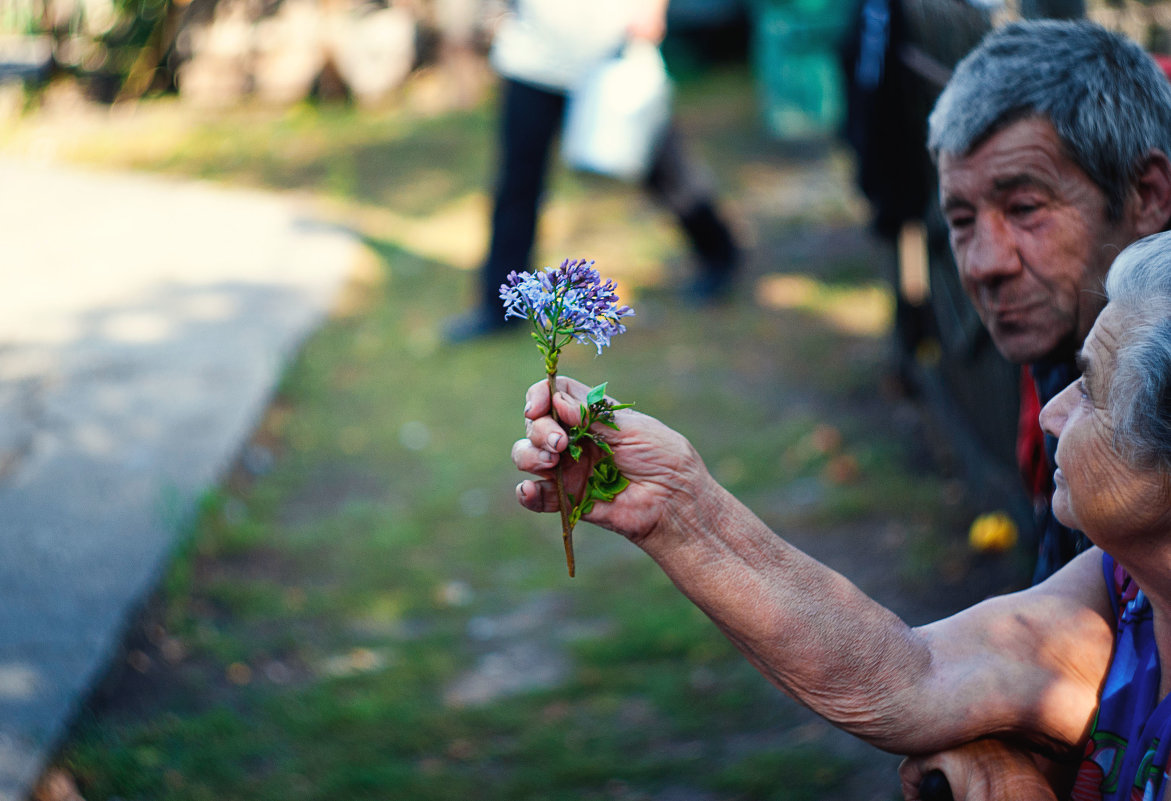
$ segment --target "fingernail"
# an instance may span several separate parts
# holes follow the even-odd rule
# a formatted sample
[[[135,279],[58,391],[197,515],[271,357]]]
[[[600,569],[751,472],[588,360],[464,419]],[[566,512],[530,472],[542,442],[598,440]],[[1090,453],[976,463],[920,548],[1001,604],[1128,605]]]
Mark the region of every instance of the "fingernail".
[[[555,454],[548,451],[540,451],[540,457],[541,461],[546,463],[550,463],[555,459]]]
[[[532,407],[531,401],[527,401],[524,407],[523,413],[527,416],[530,411]]]
[[[556,433],[548,436],[548,444],[551,449],[556,449],[561,439],[561,435]]]

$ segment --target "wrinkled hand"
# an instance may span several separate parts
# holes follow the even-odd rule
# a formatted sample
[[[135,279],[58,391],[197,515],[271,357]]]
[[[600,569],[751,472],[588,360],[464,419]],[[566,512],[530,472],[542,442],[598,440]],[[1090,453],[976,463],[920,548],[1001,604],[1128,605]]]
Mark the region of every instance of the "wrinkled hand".
[[[693,502],[712,479],[692,445],[681,435],[651,417],[628,408],[614,412],[618,431],[597,424],[594,428],[614,451],[614,463],[631,484],[611,502],[598,502],[582,519],[616,532],[639,544],[654,532],[666,515],[678,512],[680,505]],[[517,487],[518,502],[532,511],[549,512],[557,511],[557,494],[552,478],[553,467],[561,461],[567,490],[578,498],[594,465],[603,455],[597,447],[583,438],[584,453],[576,464],[564,452],[568,445],[567,427],[581,423],[580,408],[591,388],[575,380],[559,376],[554,402],[562,427],[551,417],[548,386],[544,380],[535,384],[527,391],[525,412],[527,436],[514,444],[511,455],[518,469],[537,475],[539,480],[523,480]]]
[[[1038,766],[1035,756],[1029,752],[1006,744],[997,739],[981,739],[954,749],[923,757],[909,757],[902,762],[899,771],[905,801],[920,801],[919,788],[924,777],[933,769],[940,769],[947,776],[955,801],[1056,801],[1056,796],[1047,778]]]

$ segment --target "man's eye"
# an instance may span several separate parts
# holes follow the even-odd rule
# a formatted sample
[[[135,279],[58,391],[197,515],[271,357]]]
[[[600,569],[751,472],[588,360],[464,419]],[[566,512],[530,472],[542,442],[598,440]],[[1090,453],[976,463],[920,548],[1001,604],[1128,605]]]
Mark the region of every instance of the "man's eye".
[[[974,221],[974,217],[970,215],[953,216],[948,218],[947,223],[950,229],[957,231],[970,228]]]
[[[1079,379],[1077,383],[1077,389],[1081,398],[1085,401],[1089,402],[1091,399],[1087,390],[1084,379]]]
[[[1014,216],[1027,216],[1034,213],[1040,209],[1040,204],[1032,203],[1016,203],[1009,207],[1010,213]]]

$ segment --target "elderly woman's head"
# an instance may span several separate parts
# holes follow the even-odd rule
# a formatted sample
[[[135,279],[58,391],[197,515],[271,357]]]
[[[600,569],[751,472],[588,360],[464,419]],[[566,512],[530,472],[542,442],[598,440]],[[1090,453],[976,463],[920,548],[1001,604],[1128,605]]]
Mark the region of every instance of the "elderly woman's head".
[[[1098,543],[1101,536],[1136,528],[1141,529],[1171,521],[1171,233],[1161,233],[1133,243],[1114,261],[1106,282],[1107,305],[1093,326],[1078,357],[1083,376],[1049,403],[1042,412],[1042,426],[1059,437],[1053,506],[1059,520],[1087,532]]]
[[[1116,447],[1138,467],[1156,467],[1171,475],[1171,233],[1161,233],[1142,239],[1125,249],[1113,264],[1105,285],[1108,300],[1126,319],[1116,350],[1114,379],[1109,400],[1114,419]]]

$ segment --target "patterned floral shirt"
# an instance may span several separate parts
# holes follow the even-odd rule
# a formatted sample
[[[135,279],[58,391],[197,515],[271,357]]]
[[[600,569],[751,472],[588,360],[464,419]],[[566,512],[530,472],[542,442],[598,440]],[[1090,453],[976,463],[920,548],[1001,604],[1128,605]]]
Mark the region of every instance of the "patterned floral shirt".
[[[1071,797],[1072,801],[1159,801],[1164,798],[1168,750],[1171,745],[1171,697],[1159,703],[1160,665],[1154,634],[1152,609],[1149,602],[1126,571],[1104,554],[1103,569],[1116,619],[1115,650],[1100,700],[1096,718]]]

